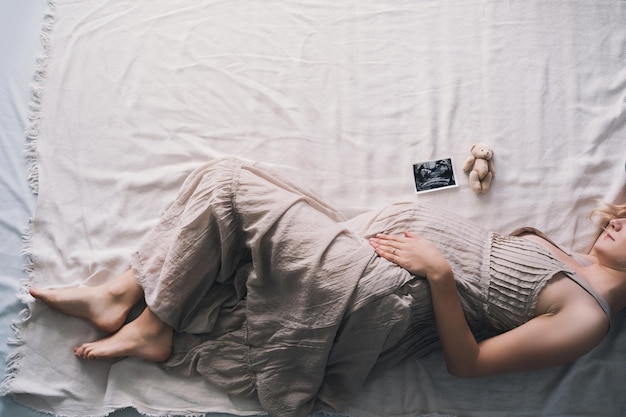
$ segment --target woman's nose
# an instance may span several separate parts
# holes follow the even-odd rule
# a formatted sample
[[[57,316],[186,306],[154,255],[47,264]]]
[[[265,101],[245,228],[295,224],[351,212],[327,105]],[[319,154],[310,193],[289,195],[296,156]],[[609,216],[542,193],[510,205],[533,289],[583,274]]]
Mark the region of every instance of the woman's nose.
[[[618,218],[620,219],[612,219],[609,223],[610,227],[615,230],[618,231],[623,227],[624,220],[626,220],[626,219]]]

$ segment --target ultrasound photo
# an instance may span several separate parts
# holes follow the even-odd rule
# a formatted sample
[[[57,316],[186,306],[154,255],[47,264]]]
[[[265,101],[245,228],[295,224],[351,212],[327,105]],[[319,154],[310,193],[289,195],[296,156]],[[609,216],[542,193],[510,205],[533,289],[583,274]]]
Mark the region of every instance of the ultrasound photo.
[[[451,158],[444,159],[432,160],[413,164],[413,169],[415,184],[415,188],[417,193],[427,192],[449,188],[458,186],[457,185],[452,160]]]

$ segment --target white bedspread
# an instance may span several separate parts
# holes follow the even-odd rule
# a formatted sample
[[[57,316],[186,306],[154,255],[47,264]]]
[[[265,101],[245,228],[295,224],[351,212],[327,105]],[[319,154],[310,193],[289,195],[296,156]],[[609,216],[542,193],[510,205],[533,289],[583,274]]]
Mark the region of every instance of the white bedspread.
[[[623,192],[626,124],[626,2],[618,0],[488,1],[307,0],[225,1],[170,0],[57,0],[53,5],[54,24],[44,78],[37,90],[31,138],[36,144],[38,200],[30,246],[34,270],[31,281],[39,286],[93,285],[126,269],[131,252],[171,199],[187,173],[210,158],[230,154],[274,165],[350,214],[394,201],[419,199],[463,214],[487,227],[506,232],[520,226],[536,226],[564,246],[587,250],[598,230],[586,217],[597,199],[613,199]],[[201,380],[166,373],[158,366],[134,359],[85,363],[72,357],[72,347],[78,343],[102,336],[84,321],[62,317],[24,295],[29,312],[21,324],[3,390],[27,406],[57,415],[103,415],[130,405],[147,414],[259,413],[258,404],[230,398]],[[372,377],[352,408],[344,411],[359,417],[437,413],[467,416],[585,415],[619,416],[626,407],[622,390],[626,367],[626,323],[619,315],[606,342],[574,365],[536,372],[471,380],[449,377],[439,352]],[[474,195],[460,167],[473,142],[486,141],[495,149],[496,176],[488,195]],[[452,156],[460,187],[415,196],[412,163]]]

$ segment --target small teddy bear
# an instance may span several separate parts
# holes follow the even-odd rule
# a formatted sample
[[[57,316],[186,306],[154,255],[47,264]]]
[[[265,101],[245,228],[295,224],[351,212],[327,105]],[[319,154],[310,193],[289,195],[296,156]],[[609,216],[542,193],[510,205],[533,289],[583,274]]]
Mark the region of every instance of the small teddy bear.
[[[485,143],[475,143],[470,148],[471,156],[466,159],[462,167],[462,168],[465,173],[469,173],[469,184],[471,189],[476,193],[486,193],[495,174],[493,159],[494,153],[492,149]]]

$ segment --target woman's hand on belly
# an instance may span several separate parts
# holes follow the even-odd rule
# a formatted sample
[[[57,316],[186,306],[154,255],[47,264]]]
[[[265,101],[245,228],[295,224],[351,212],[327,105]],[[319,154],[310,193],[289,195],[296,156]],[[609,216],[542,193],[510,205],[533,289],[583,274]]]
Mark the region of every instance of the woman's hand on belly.
[[[405,269],[413,275],[425,277],[430,281],[436,281],[442,279],[447,279],[452,276],[450,265],[445,258],[432,242],[419,236],[409,232],[405,232],[401,235],[393,235],[379,234],[374,238],[370,239],[370,243],[378,255],[396,264]]]

